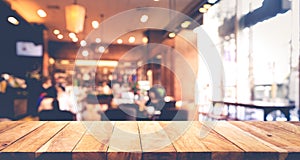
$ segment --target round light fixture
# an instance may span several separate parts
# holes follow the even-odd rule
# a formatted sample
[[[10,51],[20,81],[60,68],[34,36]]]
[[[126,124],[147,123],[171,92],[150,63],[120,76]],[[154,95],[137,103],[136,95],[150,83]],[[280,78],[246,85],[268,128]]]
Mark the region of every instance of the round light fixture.
[[[105,48],[102,46],[101,45],[98,49],[98,50],[100,53],[104,53],[105,52]]]
[[[80,43],[81,46],[83,47],[87,45],[87,42],[85,40],[81,40]]]
[[[59,39],[63,39],[63,35],[62,34],[58,34],[57,37]]]
[[[149,15],[142,15],[140,19],[141,22],[143,23],[147,22],[149,17],[147,16]]]
[[[135,41],[135,37],[131,36],[130,36],[128,40],[130,44],[131,43],[134,43]]]
[[[173,32],[171,32],[168,34],[169,38],[173,38],[177,35]]]
[[[123,42],[123,40],[122,39],[118,39],[117,42],[118,44],[122,44]]]
[[[96,38],[95,41],[96,43],[100,43],[101,41],[101,39],[100,38]]]
[[[61,33],[60,32],[58,29],[54,29],[53,32],[53,34],[57,35]]]

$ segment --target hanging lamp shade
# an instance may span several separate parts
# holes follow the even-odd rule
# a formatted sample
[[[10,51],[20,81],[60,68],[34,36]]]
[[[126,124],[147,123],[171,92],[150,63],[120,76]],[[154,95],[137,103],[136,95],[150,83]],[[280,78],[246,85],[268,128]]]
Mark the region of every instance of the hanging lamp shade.
[[[82,6],[77,4],[73,4],[65,7],[65,11],[66,25],[66,29],[71,32],[77,33],[82,32],[84,27],[85,13],[85,8]]]

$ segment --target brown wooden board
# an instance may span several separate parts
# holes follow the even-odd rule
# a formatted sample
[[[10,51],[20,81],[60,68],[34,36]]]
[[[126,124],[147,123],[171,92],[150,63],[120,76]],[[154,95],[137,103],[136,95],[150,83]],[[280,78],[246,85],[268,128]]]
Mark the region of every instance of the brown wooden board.
[[[48,122],[31,132],[6,148],[2,150],[2,154],[7,154],[6,157],[10,157],[12,159],[21,159],[19,160],[26,159],[35,159],[35,152],[58,132],[69,123],[67,122]],[[16,154],[12,152],[21,152],[17,154]]]
[[[57,159],[64,159],[64,160],[68,159],[72,159],[72,155],[71,153],[86,131],[86,127],[88,126],[82,122],[71,122],[59,132],[54,136],[38,150],[36,155],[41,159],[48,159],[52,160]]]
[[[114,127],[113,132],[109,141],[109,145],[107,153],[107,159],[110,160],[119,159],[117,160],[130,159],[138,160],[142,158],[142,153],[138,126],[137,122],[133,121],[116,121]]]
[[[106,160],[106,153],[108,149],[108,143],[112,134],[114,123],[107,121],[103,122],[90,122],[91,124],[87,131],[72,152],[73,152],[72,156],[73,160]]]
[[[150,121],[146,121],[144,122],[138,122],[140,132],[142,149],[143,153],[143,158],[144,160],[151,159],[176,159],[176,151],[172,143],[167,134],[160,125],[159,122]]]

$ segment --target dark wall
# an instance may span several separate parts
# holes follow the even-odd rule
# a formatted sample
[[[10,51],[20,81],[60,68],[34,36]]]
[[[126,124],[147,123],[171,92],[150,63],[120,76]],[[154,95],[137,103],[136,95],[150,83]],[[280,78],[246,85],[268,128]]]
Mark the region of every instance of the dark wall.
[[[17,56],[16,51],[16,41],[24,41],[33,42],[36,44],[43,44],[43,31],[44,27],[37,25],[33,25],[28,23],[18,15],[15,11],[11,10],[9,5],[2,1],[0,1],[0,27],[1,25],[0,32],[0,74],[5,72],[20,77],[24,77],[26,73],[31,70],[35,66],[42,66],[42,57],[33,57]],[[21,22],[17,26],[10,24],[7,20],[8,16],[13,16],[17,18]]]

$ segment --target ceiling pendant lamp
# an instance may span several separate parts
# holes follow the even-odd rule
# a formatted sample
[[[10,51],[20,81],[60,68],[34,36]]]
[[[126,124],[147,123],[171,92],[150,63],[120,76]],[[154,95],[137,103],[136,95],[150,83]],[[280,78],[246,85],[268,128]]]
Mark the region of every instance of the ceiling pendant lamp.
[[[77,4],[76,0],[74,2],[74,4],[68,5],[65,8],[66,27],[67,30],[71,32],[78,33],[82,32],[84,27],[85,13],[86,12],[84,7],[80,5]]]

